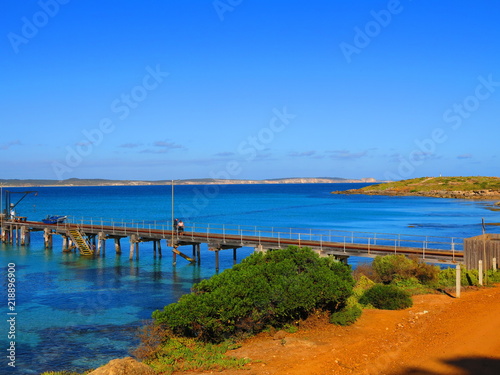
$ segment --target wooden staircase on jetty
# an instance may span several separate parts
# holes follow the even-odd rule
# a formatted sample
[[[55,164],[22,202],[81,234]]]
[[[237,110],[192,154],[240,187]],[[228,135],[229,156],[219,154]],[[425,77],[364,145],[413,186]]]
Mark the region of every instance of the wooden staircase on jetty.
[[[79,230],[75,229],[71,229],[67,231],[68,236],[70,237],[74,244],[78,249],[81,255],[88,256],[93,256],[94,252],[90,247],[88,243],[83,236],[83,235]]]
[[[179,255],[185,259],[192,263],[196,262],[196,260],[188,256],[177,249],[177,247],[173,247],[172,250],[172,252],[178,255]]]

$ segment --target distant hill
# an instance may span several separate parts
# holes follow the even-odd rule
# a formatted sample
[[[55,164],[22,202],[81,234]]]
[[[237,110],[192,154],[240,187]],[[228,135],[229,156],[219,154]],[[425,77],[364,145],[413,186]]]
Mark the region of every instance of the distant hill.
[[[353,189],[345,191],[336,191],[331,193],[336,194],[356,194],[379,195],[412,196],[422,196],[452,198],[471,199],[490,199],[495,200],[500,199],[500,177],[483,177],[479,176],[465,177],[424,177],[393,182],[372,185],[359,189]]]
[[[5,187],[25,187],[48,186],[127,186],[160,185],[170,185],[172,180],[159,180],[155,181],[139,180],[118,180],[96,179],[85,179],[71,178],[62,181],[45,179],[0,179],[0,183]],[[227,180],[225,179],[213,179],[209,178],[193,179],[175,180],[176,185],[214,184],[279,184],[302,183],[342,183],[377,182],[374,178],[353,179],[321,177],[322,178],[287,178],[256,180],[234,179]]]

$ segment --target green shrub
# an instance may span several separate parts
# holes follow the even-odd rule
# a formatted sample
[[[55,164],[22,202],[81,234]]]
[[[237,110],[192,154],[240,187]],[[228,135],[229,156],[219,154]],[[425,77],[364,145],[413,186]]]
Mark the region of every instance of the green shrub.
[[[421,284],[430,285],[435,284],[438,279],[439,269],[437,266],[429,265],[422,261],[415,258],[409,258],[403,255],[387,255],[385,256],[377,256],[374,260],[372,266],[377,276],[379,281],[385,284],[389,284],[395,281],[404,280],[414,278],[418,280]]]
[[[375,285],[375,282],[374,282],[367,277],[361,275],[356,282],[355,286],[353,288],[353,295],[358,298],[367,290]]]
[[[394,280],[391,284],[406,291],[412,295],[426,294],[429,293],[434,292],[434,289],[424,285],[418,280],[414,276],[406,279],[398,279]]]
[[[500,272],[499,270],[493,271],[495,270],[488,270],[487,275],[489,284],[490,283],[500,283]]]
[[[438,282],[439,286],[444,287],[454,287],[456,284],[456,267],[450,267],[445,269],[440,270],[438,277]],[[463,265],[461,265],[461,286],[479,286],[479,274],[478,270],[474,269],[469,270]],[[492,280],[488,279],[488,283],[494,282],[495,275]],[[493,276],[493,271],[488,271],[488,275],[492,274]],[[483,282],[485,279],[483,277]]]
[[[421,283],[425,285],[434,286],[437,282],[440,269],[439,267],[434,265],[428,264],[422,261],[413,259],[414,263],[416,267],[413,276]]]
[[[81,373],[70,371],[52,371],[44,372],[40,375],[84,375],[94,370],[88,370],[82,373]]]
[[[93,371],[94,370],[87,370],[82,373],[70,371],[52,371],[44,372],[40,375],[85,375]]]
[[[347,307],[340,311],[332,313],[330,317],[330,323],[337,325],[344,326],[351,325],[356,322],[358,318],[362,315],[362,309],[356,305],[351,307]]]
[[[321,258],[310,249],[290,247],[287,249],[270,251],[266,253],[255,253],[230,269],[194,285],[191,293],[181,297],[178,302],[168,305],[161,311],[154,311],[153,319],[171,329],[174,334],[196,338],[209,342],[220,342],[227,338],[248,333],[257,333],[267,326],[280,327],[295,320],[305,318],[316,309],[338,311],[345,306],[347,298],[351,295],[354,282],[348,267],[330,258]]]
[[[381,282],[387,284],[391,283],[397,277],[401,278],[405,278],[410,277],[412,273],[411,271],[414,267],[413,261],[403,255],[388,255],[386,256],[377,256],[374,260],[372,265],[375,272]]]
[[[409,293],[397,287],[390,285],[377,284],[364,293],[359,300],[360,303],[366,305],[371,305],[377,309],[394,310],[404,309],[412,306],[413,302]]]
[[[144,361],[157,372],[163,374],[171,374],[178,371],[221,371],[225,369],[236,368],[241,368],[251,360],[244,358],[237,358],[226,355],[226,352],[236,348],[237,346],[229,342],[218,344],[202,343],[192,338],[178,337],[169,337],[165,342],[160,350],[153,359]]]
[[[378,276],[373,268],[372,263],[361,263],[356,266],[356,267],[353,272],[353,276],[357,283],[361,278],[366,278],[370,280],[378,280]]]

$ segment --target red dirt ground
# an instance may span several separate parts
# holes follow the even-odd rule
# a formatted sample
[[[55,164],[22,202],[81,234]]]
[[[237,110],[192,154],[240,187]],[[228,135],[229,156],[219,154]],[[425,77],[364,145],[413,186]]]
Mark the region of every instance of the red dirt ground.
[[[310,321],[296,333],[289,334],[283,339],[277,339],[266,332],[244,342],[242,347],[229,353],[234,356],[251,358],[253,362],[241,370],[228,370],[214,373],[225,375],[263,375],[286,374],[293,375],[354,374],[373,375],[377,374],[398,375],[440,375],[444,374],[463,375],[479,375],[500,374],[500,286],[462,292],[462,297],[458,299],[442,294],[414,296],[414,307],[401,311],[365,310],[359,321],[349,327],[338,327],[327,323],[320,318]]]

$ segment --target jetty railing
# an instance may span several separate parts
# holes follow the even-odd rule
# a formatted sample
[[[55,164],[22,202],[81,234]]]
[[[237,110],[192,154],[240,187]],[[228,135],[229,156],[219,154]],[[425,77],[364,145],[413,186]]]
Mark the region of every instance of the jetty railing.
[[[355,231],[314,228],[276,227],[210,223],[190,223],[185,226],[183,238],[195,237],[199,238],[202,233],[207,235],[214,234],[222,235],[222,242],[227,237],[233,240],[237,237],[245,238],[252,237],[256,238],[259,243],[267,238],[277,239],[278,243],[282,240],[294,240],[300,245],[301,241],[305,243],[313,241],[322,244],[335,243],[365,245],[369,251],[371,246],[389,246],[394,248],[395,252],[402,248],[420,248],[424,254],[427,249],[431,249],[447,251],[463,251],[463,238],[459,237],[429,236],[421,235]],[[172,221],[127,220],[121,219],[87,218],[68,217],[67,222],[76,225],[89,227],[94,230],[101,230],[110,233],[119,232],[124,235],[136,234],[141,235],[154,232],[157,234],[162,233],[165,238],[172,235]],[[57,224],[63,226],[66,224]]]

